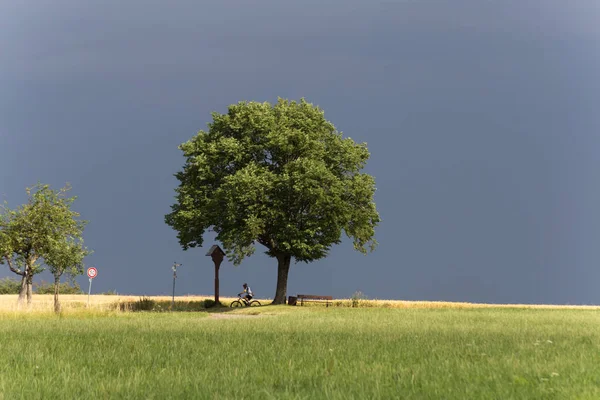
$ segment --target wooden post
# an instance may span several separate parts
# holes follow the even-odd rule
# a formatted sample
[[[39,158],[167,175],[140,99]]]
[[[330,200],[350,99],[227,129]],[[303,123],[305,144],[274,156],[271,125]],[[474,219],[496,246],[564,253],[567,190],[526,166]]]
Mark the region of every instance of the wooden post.
[[[215,294],[215,303],[219,305],[219,270],[223,257],[221,254],[220,259],[213,254],[212,257],[213,261],[215,265],[215,279],[214,283],[215,289],[214,288]]]
[[[214,281],[215,299],[215,303],[216,305],[220,304],[219,297],[219,269],[225,255],[224,251],[217,245],[213,245],[209,250],[205,256],[211,256],[215,266],[215,277]]]

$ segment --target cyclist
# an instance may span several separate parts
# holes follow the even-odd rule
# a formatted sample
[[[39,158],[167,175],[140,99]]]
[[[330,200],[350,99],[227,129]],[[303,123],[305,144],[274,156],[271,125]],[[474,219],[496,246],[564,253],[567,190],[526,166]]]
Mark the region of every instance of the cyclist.
[[[247,304],[249,304],[250,301],[253,297],[253,293],[251,289],[246,283],[243,284],[244,291],[238,294],[238,296],[240,296],[245,293],[244,299]]]

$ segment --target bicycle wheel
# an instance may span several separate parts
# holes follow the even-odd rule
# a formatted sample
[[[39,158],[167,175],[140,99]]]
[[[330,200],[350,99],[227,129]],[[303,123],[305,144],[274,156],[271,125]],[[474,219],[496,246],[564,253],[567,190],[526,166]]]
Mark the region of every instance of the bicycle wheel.
[[[237,300],[233,301],[230,305],[231,308],[243,307],[243,305],[241,301],[240,300]]]
[[[261,303],[257,300],[252,300],[250,303],[250,307],[262,306],[261,305]]]

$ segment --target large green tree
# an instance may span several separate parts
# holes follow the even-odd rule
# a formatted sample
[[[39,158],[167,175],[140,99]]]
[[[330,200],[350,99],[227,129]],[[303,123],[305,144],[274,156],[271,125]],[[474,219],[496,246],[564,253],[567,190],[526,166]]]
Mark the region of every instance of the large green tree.
[[[285,303],[288,276],[291,260],[310,262],[325,257],[332,246],[341,242],[342,232],[352,239],[356,250],[365,253],[376,248],[375,229],[380,220],[374,201],[375,184],[372,176],[361,172],[369,157],[367,146],[344,137],[324,116],[324,112],[303,99],[299,102],[281,99],[275,104],[252,102],[242,102],[229,106],[227,114],[213,113],[207,131],[201,131],[189,141],[180,145],[186,159],[183,170],[175,175],[180,182],[172,212],[165,217],[165,222],[177,231],[179,241],[184,250],[202,245],[204,231],[213,230],[230,258],[237,265],[254,251],[256,242],[264,246],[268,255],[277,259],[278,266],[277,285],[273,304]]]
[[[44,270],[44,264],[50,267],[54,275],[66,272],[70,274],[80,273],[82,259],[89,252],[83,247],[82,234],[86,221],[79,219],[80,214],[70,209],[76,197],[68,197],[69,185],[57,191],[51,189],[49,185],[38,184],[32,188],[27,188],[28,202],[14,209],[3,206],[0,213],[0,264],[7,263],[10,270],[21,277],[21,288],[18,301],[20,305],[27,296],[27,303],[31,304],[33,276]]]

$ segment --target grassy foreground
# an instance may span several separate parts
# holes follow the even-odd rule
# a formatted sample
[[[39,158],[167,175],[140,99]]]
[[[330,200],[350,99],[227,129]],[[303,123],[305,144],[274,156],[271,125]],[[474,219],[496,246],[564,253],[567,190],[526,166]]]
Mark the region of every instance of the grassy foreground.
[[[208,399],[391,399],[600,399],[600,315],[594,310],[471,309],[381,309],[268,306],[217,313],[121,313],[106,311],[83,310],[58,317],[48,313],[0,313],[0,398],[56,399],[87,398],[167,399],[171,398]]]

